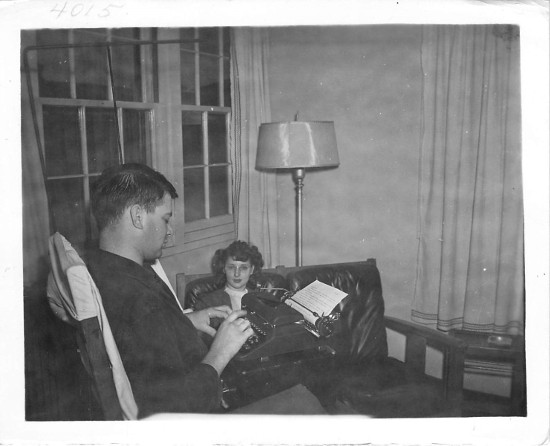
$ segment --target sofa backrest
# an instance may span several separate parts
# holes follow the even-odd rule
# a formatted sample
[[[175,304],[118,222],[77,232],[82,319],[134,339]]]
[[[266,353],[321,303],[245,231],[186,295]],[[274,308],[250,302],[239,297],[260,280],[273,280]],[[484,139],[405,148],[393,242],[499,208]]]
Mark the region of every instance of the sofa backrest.
[[[197,300],[201,295],[209,293],[225,286],[225,281],[223,277],[210,275],[195,277],[185,285],[184,300],[186,308],[194,308]],[[287,281],[282,275],[272,272],[263,272],[251,276],[247,286],[248,290],[259,290],[267,292],[274,295],[282,301],[283,295],[288,289]]]
[[[194,274],[182,273],[176,273],[176,291],[177,297],[181,304],[186,308],[191,308],[192,306],[189,300],[186,303],[186,297],[189,290],[188,286],[193,282],[193,287],[201,283],[211,283],[210,287],[221,286],[221,284],[215,285],[216,281],[221,280],[210,272],[206,273],[198,273]],[[287,267],[283,265],[279,265],[274,268],[262,268],[261,275],[267,275],[276,274],[283,277],[284,288],[289,288],[285,277],[294,272],[299,271],[305,268],[324,267],[331,267],[351,265],[372,265],[376,266],[376,260],[371,258],[364,261],[350,262],[318,265]]]

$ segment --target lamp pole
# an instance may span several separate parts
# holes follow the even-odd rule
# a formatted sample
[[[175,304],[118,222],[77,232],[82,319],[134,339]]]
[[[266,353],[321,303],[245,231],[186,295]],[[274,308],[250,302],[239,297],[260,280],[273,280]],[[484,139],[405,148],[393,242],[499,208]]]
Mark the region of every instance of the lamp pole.
[[[293,179],[296,185],[296,231],[297,235],[296,244],[296,262],[297,266],[302,266],[302,206],[303,184],[303,180],[305,176],[305,168],[297,168],[292,171]]]

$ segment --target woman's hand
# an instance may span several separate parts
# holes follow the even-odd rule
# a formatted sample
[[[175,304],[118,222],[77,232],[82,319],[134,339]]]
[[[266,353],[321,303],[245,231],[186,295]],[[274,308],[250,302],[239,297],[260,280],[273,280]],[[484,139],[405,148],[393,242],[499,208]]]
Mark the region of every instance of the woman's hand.
[[[242,310],[238,310],[233,312],[223,321],[218,330],[208,353],[205,357],[202,362],[212,365],[216,369],[220,375],[227,364],[235,355],[250,336],[254,333],[248,320],[241,318],[246,315],[246,311]]]
[[[211,307],[198,311],[185,314],[191,321],[196,329],[212,336],[216,336],[216,330],[210,326],[210,319],[214,317],[225,319],[230,315],[232,311],[229,306],[223,305],[224,306]]]

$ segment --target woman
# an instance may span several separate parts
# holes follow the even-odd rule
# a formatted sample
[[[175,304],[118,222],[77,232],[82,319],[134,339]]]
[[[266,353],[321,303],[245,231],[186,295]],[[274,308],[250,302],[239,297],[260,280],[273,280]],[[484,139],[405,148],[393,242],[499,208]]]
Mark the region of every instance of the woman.
[[[195,305],[195,310],[199,310],[210,307],[223,305],[227,305],[231,307],[233,311],[241,309],[241,300],[243,295],[256,288],[256,283],[251,277],[255,274],[259,274],[264,264],[262,256],[256,246],[237,240],[224,249],[217,250],[214,255],[212,262],[212,268],[215,274],[219,274],[222,278],[223,285],[222,288],[202,296],[199,296]]]

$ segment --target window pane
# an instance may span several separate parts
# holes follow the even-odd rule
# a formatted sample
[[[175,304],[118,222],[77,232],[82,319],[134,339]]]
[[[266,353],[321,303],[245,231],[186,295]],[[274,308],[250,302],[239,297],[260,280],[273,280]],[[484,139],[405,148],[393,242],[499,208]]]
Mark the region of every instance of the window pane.
[[[107,50],[105,46],[100,47],[74,48],[75,60],[75,68],[76,90],[77,98],[82,99],[107,99],[108,83]],[[74,30],[74,37],[75,43],[85,43],[106,42],[105,29],[91,29],[89,30]]]
[[[200,165],[204,164],[203,157],[203,143],[201,117],[201,112],[182,112],[182,124],[183,158],[184,166]]]
[[[180,60],[181,70],[181,104],[194,105],[196,104],[195,93],[195,57],[194,53],[182,51]]]
[[[228,162],[227,161],[226,128],[225,115],[221,114],[216,114],[210,113],[208,116],[208,134],[209,164],[215,164]]]
[[[48,182],[51,204],[51,208],[56,226],[57,231],[64,235],[73,244],[83,246],[86,236],[85,209],[83,195],[83,182],[82,178],[70,178],[72,179],[52,180]]]
[[[203,168],[184,169],[184,216],[185,222],[188,222],[203,219],[205,218],[205,201],[204,178],[204,173]]]
[[[78,109],[73,107],[43,106],[43,121],[45,152],[46,171],[48,176],[79,174],[82,173],[82,166],[81,145],[78,115]]]
[[[181,28],[180,31],[180,36],[181,40],[188,41],[185,43],[181,43],[181,48],[183,49],[194,50],[194,42],[189,42],[195,40],[195,28]]]
[[[38,71],[39,96],[44,97],[55,97],[70,98],[70,75],[69,52],[68,48],[56,48],[58,49],[40,50],[35,51],[37,55]],[[68,43],[68,34],[67,30],[39,30],[36,37],[37,41],[37,45],[56,45]]]
[[[223,69],[224,77],[223,81],[224,83],[223,89],[224,99],[224,106],[229,107],[231,106],[231,94],[230,71],[230,59],[223,59],[223,63],[224,65]]]
[[[158,73],[159,69],[158,56],[158,45],[154,44],[152,48],[152,65],[153,87],[154,97],[153,99],[155,103],[159,103],[159,78]],[[151,40],[157,41],[158,37],[158,32],[157,28],[152,28],[151,33],[152,31]]]
[[[224,27],[226,28],[223,28],[223,55],[225,56],[229,56],[230,54],[230,30],[228,27]]]
[[[142,102],[141,70],[141,57],[139,45],[126,45],[122,46],[112,46],[112,61],[114,82],[115,100]],[[125,28],[123,29],[113,29],[111,33],[113,42],[122,42],[126,41],[139,40],[140,37],[138,28]]]
[[[204,53],[219,54],[218,28],[199,28],[199,52]]]
[[[209,190],[210,194],[210,217],[213,217],[227,214],[229,205],[228,192],[228,168],[224,166],[222,167],[214,167],[210,168],[209,184],[210,188]]]
[[[86,130],[88,154],[89,173],[100,172],[105,168],[118,163],[118,138],[114,113],[113,109],[93,108],[91,107],[86,109]]]
[[[125,162],[134,162],[147,164],[147,155],[151,146],[150,133],[148,127],[149,123],[148,116],[150,111],[144,110],[123,109],[123,134]]]
[[[220,105],[219,96],[219,65],[218,58],[214,56],[201,55],[200,60],[200,101],[201,105]]]

